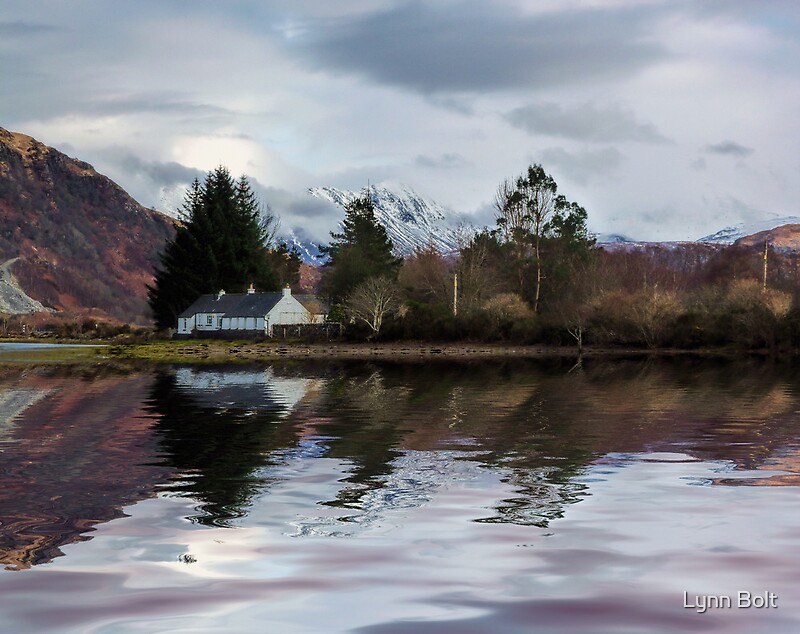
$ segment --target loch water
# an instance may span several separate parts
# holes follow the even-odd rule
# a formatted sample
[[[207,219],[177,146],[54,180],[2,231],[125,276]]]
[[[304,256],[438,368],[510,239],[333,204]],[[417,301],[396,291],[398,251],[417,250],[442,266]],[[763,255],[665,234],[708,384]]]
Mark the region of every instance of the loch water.
[[[0,365],[0,632],[121,632],[446,633],[799,632],[800,616],[800,368],[757,360],[738,362],[684,360],[592,361],[576,367],[566,361],[399,364],[321,362],[216,366],[39,365],[19,363]],[[775,607],[738,607],[738,592],[777,595]],[[698,612],[685,598],[732,596],[734,605]]]

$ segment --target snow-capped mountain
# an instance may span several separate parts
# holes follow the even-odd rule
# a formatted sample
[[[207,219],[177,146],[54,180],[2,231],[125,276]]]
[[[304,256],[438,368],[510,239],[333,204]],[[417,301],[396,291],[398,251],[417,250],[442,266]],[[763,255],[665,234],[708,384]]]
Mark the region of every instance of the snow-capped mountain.
[[[301,236],[295,231],[284,232],[282,236],[278,238],[278,242],[285,242],[290,251],[294,247],[299,252],[301,261],[310,264],[318,265],[324,263],[327,257],[322,255],[319,249],[319,245],[315,242]]]
[[[599,233],[594,236],[597,244],[611,244],[632,243],[637,241],[623,234],[609,233]]]
[[[794,216],[776,217],[778,216],[750,223],[739,223],[735,225],[724,228],[712,234],[703,237],[697,240],[697,242],[724,244],[733,244],[737,239],[788,224],[800,224],[800,217]]]
[[[447,218],[453,213],[440,205],[420,195],[407,185],[382,184],[369,186],[368,191],[373,200],[377,221],[384,226],[394,245],[396,255],[409,255],[414,249],[431,245],[443,254],[457,250],[458,236],[456,230],[447,225]],[[358,197],[363,195],[364,191],[350,191],[327,187],[316,187],[308,190],[311,195],[327,200],[343,207]]]

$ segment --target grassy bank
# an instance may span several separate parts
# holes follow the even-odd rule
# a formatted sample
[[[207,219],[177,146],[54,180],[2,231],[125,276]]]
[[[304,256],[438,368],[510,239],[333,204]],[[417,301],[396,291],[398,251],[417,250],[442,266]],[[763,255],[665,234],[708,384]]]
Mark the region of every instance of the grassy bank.
[[[82,363],[97,360],[106,353],[107,349],[105,345],[78,346],[73,345],[55,345],[41,348],[32,347],[18,348],[0,348],[0,363]],[[31,341],[25,343],[41,343]],[[18,340],[13,343],[20,343]]]
[[[109,346],[107,353],[111,357],[171,363],[211,363],[235,361],[318,358],[366,360],[371,359],[398,360],[409,360],[460,359],[577,357],[577,349],[572,347],[538,346],[468,343],[441,344],[421,342],[369,343],[305,343],[269,342],[257,343],[242,341],[192,340],[188,341],[156,341],[138,344]],[[584,358],[599,357],[623,357],[657,355],[729,356],[728,350],[695,350],[691,351],[606,348],[586,348],[583,354]]]

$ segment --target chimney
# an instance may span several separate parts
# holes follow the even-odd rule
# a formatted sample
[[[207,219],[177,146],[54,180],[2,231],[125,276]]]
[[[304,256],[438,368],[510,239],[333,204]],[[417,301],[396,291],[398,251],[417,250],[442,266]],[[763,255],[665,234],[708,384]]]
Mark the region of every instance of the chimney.
[[[247,294],[255,294],[255,292],[256,292],[253,284],[251,281],[251,283],[247,290]]]
[[[283,290],[283,295],[284,297],[289,296],[291,296],[291,290],[289,285],[287,284]]]
[[[216,300],[219,300],[224,294],[225,296],[225,291],[222,289],[221,288],[217,294]]]

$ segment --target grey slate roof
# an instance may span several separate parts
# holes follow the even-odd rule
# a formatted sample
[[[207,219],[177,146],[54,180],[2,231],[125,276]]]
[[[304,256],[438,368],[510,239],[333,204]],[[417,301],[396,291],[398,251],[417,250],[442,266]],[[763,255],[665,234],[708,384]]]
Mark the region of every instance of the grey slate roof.
[[[178,317],[183,318],[189,318],[198,313],[215,314],[223,314],[227,317],[264,317],[280,300],[283,296],[281,292],[273,292],[271,293],[233,293],[225,294],[218,298],[217,294],[202,295]],[[292,295],[305,306],[314,301],[327,311],[327,307],[314,295]]]
[[[187,318],[199,313],[216,314],[224,314],[230,317],[264,317],[281,299],[282,293],[227,293],[219,297],[216,293],[201,296],[180,315],[181,318]]]

